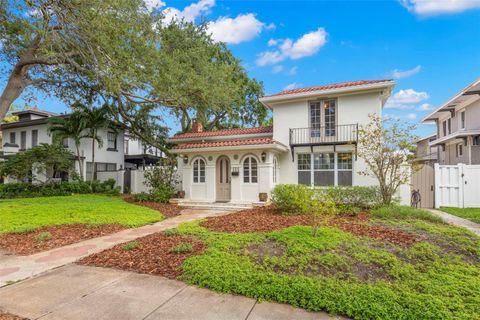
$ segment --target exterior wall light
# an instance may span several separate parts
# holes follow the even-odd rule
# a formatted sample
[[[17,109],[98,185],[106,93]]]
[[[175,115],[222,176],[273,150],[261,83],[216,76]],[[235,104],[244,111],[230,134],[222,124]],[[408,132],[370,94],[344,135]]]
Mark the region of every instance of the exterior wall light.
[[[262,152],[261,157],[262,162],[265,163],[266,159],[266,155],[267,156],[265,152]]]
[[[188,155],[185,155],[184,154],[183,159],[184,164],[188,164]]]

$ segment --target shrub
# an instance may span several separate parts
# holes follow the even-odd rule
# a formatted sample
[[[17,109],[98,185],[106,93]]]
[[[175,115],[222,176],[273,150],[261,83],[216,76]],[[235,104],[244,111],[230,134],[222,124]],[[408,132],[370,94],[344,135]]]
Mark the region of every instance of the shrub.
[[[347,204],[339,204],[337,207],[339,213],[343,214],[347,214],[356,215],[362,211],[362,208],[353,205]]]
[[[312,216],[312,234],[315,238],[318,234],[318,231],[322,225],[324,225],[329,217],[338,213],[338,211],[333,201],[329,199],[325,200],[327,201],[321,202],[314,200],[310,200],[310,213]]]
[[[33,232],[36,229],[32,227],[25,226],[23,227],[19,227],[10,232],[10,233],[15,234],[25,234]]]
[[[141,248],[141,244],[140,244],[136,241],[132,241],[128,243],[124,245],[123,245],[122,249],[126,251],[129,251]]]
[[[371,210],[371,216],[376,218],[385,219],[417,219],[429,221],[434,222],[442,222],[441,218],[435,216],[426,210],[414,208],[408,206],[392,205],[381,205]]]
[[[166,203],[168,203],[170,199],[174,196],[175,192],[175,191],[174,187],[167,185],[163,185],[153,189],[150,195],[152,200],[155,202]]]
[[[179,235],[179,230],[176,228],[169,228],[171,229],[166,229],[164,232],[165,235],[168,236],[172,236]]]
[[[52,237],[51,233],[49,232],[43,232],[39,234],[38,234],[35,239],[38,242],[43,242],[51,239]]]
[[[302,185],[286,184],[280,184],[275,187],[272,192],[272,201],[282,213],[287,214],[303,214],[309,212],[311,202],[313,198],[314,194],[312,190],[306,186]]]
[[[325,201],[326,199],[330,199],[337,205],[350,205],[355,207],[366,208],[370,208],[380,203],[381,199],[378,187],[356,186],[339,186],[337,187],[328,187],[315,189],[315,193],[320,201]]]
[[[115,180],[111,179],[102,182],[98,181],[91,182],[81,181],[73,181],[51,182],[39,184],[23,183],[9,183],[0,185],[0,199],[37,197],[50,196],[64,196],[74,194],[86,194],[90,193],[113,194],[118,194],[120,190],[118,187],[115,187]]]
[[[134,200],[138,202],[144,202],[151,201],[151,197],[150,194],[143,192],[136,194],[133,195]]]
[[[171,249],[171,252],[176,253],[186,253],[191,252],[193,251],[193,247],[192,244],[188,243],[181,243],[175,246]]]
[[[175,187],[178,182],[175,165],[173,161],[171,163],[164,166],[155,166],[150,169],[145,171],[145,183],[150,189],[150,194],[153,201],[162,203],[166,203],[175,196]]]

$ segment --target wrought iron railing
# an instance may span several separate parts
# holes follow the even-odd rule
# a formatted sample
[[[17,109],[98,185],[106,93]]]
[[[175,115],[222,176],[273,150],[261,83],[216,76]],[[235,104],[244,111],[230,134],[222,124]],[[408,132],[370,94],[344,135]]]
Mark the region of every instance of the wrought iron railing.
[[[317,145],[340,144],[353,144],[358,142],[358,124],[349,124],[345,125],[330,125],[325,126],[304,128],[290,128],[290,145],[296,146],[303,145]]]

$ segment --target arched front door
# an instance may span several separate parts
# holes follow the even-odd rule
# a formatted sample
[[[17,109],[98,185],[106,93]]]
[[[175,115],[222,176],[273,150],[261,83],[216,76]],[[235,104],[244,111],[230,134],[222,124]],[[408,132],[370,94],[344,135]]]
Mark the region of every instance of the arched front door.
[[[216,200],[219,201],[226,202],[230,201],[231,195],[231,182],[230,165],[230,161],[228,157],[224,156],[218,158],[216,168]]]

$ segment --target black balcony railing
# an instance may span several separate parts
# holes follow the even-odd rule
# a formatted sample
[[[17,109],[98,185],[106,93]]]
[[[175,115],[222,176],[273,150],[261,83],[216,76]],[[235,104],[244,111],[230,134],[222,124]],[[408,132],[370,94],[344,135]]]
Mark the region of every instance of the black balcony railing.
[[[337,125],[303,128],[294,128],[290,129],[290,146],[302,146],[325,145],[354,144],[358,143],[358,124],[349,124],[345,125]]]

